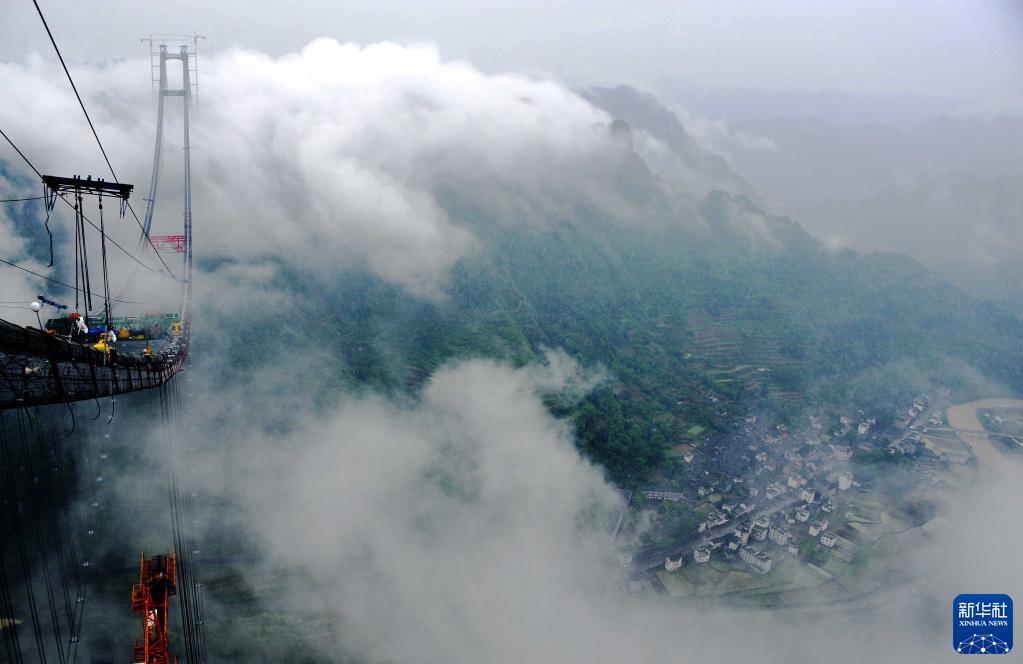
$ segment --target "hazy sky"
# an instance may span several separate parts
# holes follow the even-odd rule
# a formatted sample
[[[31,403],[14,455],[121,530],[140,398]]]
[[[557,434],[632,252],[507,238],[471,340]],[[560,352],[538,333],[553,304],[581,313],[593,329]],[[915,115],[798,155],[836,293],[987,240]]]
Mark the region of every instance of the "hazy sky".
[[[628,83],[651,86],[661,78],[680,78],[697,84],[764,88],[769,90],[834,88],[853,91],[896,92],[959,97],[978,110],[1015,112],[1023,98],[1023,13],[1013,0],[899,0],[792,0],[785,2],[718,0],[611,2],[600,0],[477,2],[454,0],[374,2],[346,0],[291,1],[179,0],[172,2],[42,0],[42,6],[69,58],[92,60],[136,55],[145,48],[137,39],[151,32],[201,32],[209,37],[205,47],[215,51],[238,44],[274,55],[297,49],[319,36],[365,43],[383,40],[435,42],[445,58],[467,59],[485,71],[516,70],[557,77],[571,84]],[[0,11],[0,60],[18,60],[31,50],[51,55],[30,0],[7,0]]]

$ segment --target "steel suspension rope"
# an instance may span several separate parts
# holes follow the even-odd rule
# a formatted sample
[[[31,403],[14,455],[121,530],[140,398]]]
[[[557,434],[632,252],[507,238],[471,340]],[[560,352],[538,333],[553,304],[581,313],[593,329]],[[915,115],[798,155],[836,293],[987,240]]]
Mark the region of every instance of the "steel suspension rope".
[[[168,502],[170,506],[173,538],[180,563],[178,567],[179,582],[178,587],[180,598],[178,603],[182,623],[181,627],[185,638],[186,662],[190,664],[198,664],[195,650],[189,587],[190,579],[186,556],[187,547],[183,545],[180,520],[179,500],[176,469],[176,462],[170,428],[171,421],[168,390],[165,384],[160,386],[161,426],[165,450],[167,470]]]
[[[76,266],[80,266],[83,294],[87,311],[92,311],[90,273],[88,266],[87,244],[84,226],[81,220],[83,199],[80,193],[76,191],[75,199],[76,241]],[[76,289],[76,303],[74,308],[79,309],[78,293]],[[79,276],[76,272],[76,288],[77,288]]]
[[[45,204],[46,216],[44,222],[44,226],[48,236],[49,246],[49,253],[50,259],[48,267],[52,267],[54,262],[53,239],[53,234],[49,226],[50,218],[50,214],[52,211],[56,200],[48,199]],[[43,187],[44,191],[44,198],[46,193],[46,187],[44,183]]]
[[[53,424],[53,412],[51,408],[46,408],[41,412],[45,413],[47,429],[40,428],[35,447],[41,464],[40,473],[44,469],[49,468],[47,485],[43,495],[47,497],[44,507],[47,517],[50,535],[57,558],[56,565],[60,586],[60,591],[63,598],[65,618],[70,632],[74,634],[74,605],[72,601],[70,589],[71,581],[69,577],[71,573],[65,553],[65,539],[66,531],[62,531],[59,522],[58,512],[64,507],[55,498],[64,493],[60,488],[66,479],[61,471],[62,465],[53,446],[58,440],[56,436],[56,428]],[[26,416],[32,416],[27,411]]]
[[[80,615],[84,610],[85,594],[84,584],[81,579],[81,570],[89,565],[89,553],[81,511],[82,494],[80,488],[80,480],[81,476],[79,463],[83,456],[83,446],[80,428],[76,426],[73,404],[67,404],[73,427],[70,434],[71,445],[66,447],[69,471],[74,479],[71,485],[71,510],[70,514],[73,521],[73,528],[77,535],[77,549],[79,556],[76,568],[78,572],[77,581],[79,589],[77,603],[82,605]],[[81,614],[77,624],[81,626]]]
[[[77,643],[80,625],[77,618],[78,606],[83,600],[81,580],[79,546],[81,537],[80,531],[76,531],[73,513],[77,506],[77,490],[78,476],[70,437],[75,433],[74,416],[70,402],[65,404],[71,417],[73,427],[70,434],[66,434],[62,437],[53,436],[59,446],[63,462],[57,458],[58,467],[64,470],[57,482],[63,507],[62,511],[64,532],[67,540],[69,559],[69,568],[74,586],[75,602],[69,620],[71,634],[70,642]],[[62,413],[61,422],[65,421]]]
[[[79,479],[82,475],[80,462],[84,462],[85,447],[82,441],[82,429],[77,426],[73,405],[68,402],[68,414],[71,420],[72,428],[66,436],[69,444],[65,445],[68,472],[72,479],[69,483],[69,515],[74,535],[72,539],[77,545],[78,558],[74,559],[75,579],[77,592],[75,617],[76,621],[71,640],[73,645],[70,662],[77,661],[78,645],[86,607],[86,590],[82,575],[82,570],[89,567],[89,551],[84,523],[81,511],[82,494]]]
[[[104,295],[104,302],[105,322],[108,329],[110,328],[110,299],[109,276],[105,237],[104,226],[103,201],[102,195],[99,196],[99,213],[101,233],[101,244],[102,268]]]
[[[24,660],[22,656],[18,627],[15,617],[15,612],[11,595],[6,565],[4,561],[4,551],[0,549],[0,610],[9,622],[0,629],[3,633],[5,648],[9,661],[17,664],[21,664]]]
[[[188,546],[186,553],[189,572],[192,610],[196,643],[200,663],[206,662],[206,645],[201,584],[199,580],[198,547],[194,526],[195,522],[194,494],[184,496],[185,532],[185,539]],[[181,395],[180,380],[171,382],[170,387],[173,407],[173,411],[180,415],[172,420],[179,433],[185,433],[182,429],[182,420],[181,415],[184,411]]]
[[[46,408],[51,431],[48,437],[50,444],[48,451],[53,464],[51,477],[55,487],[50,493],[51,499],[54,536],[58,544],[58,559],[61,566],[63,591],[66,596],[66,610],[71,644],[77,640],[75,615],[77,601],[80,591],[80,579],[77,568],[77,557],[70,514],[70,486],[76,481],[67,459],[66,451],[68,444],[66,437],[59,437],[53,407]],[[67,556],[65,561],[63,547],[66,546]],[[70,597],[73,590],[75,597],[75,602]],[[63,424],[63,411],[59,419]]]
[[[9,661],[18,664],[22,664],[24,660],[22,653],[18,628],[7,568],[5,561],[6,553],[6,547],[1,547],[0,552],[0,611],[9,622],[0,629],[3,633],[5,649],[7,653]],[[12,511],[17,511],[17,505],[11,504]],[[0,445],[6,445],[5,441],[0,441]],[[4,435],[0,431],[0,436]]]
[[[36,540],[37,550],[42,567],[44,583],[51,622],[51,628],[54,638],[58,660],[62,664],[66,662],[63,640],[61,635],[59,615],[54,595],[53,580],[50,571],[49,557],[43,532],[42,518],[37,486],[38,479],[29,446],[27,428],[24,418],[29,417],[28,413],[19,408],[16,412],[19,425],[19,436],[23,458],[30,484],[29,494],[33,520],[36,525]]]
[[[12,507],[14,527],[20,565],[29,608],[31,622],[38,660],[45,664],[47,660],[41,625],[34,588],[31,576],[32,572],[26,548],[24,529],[21,522],[14,465],[7,437],[3,414],[0,412],[0,442],[2,446],[3,460],[7,478],[9,497]]]

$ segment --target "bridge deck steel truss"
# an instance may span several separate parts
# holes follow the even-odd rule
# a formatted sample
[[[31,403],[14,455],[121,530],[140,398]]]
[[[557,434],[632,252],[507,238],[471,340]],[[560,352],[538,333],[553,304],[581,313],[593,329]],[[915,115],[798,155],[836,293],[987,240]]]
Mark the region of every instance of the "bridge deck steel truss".
[[[133,392],[158,386],[166,382],[180,369],[187,354],[187,335],[174,339],[153,355],[131,353],[105,352],[51,335],[30,327],[22,327],[0,320],[0,410],[30,406],[94,399]]]

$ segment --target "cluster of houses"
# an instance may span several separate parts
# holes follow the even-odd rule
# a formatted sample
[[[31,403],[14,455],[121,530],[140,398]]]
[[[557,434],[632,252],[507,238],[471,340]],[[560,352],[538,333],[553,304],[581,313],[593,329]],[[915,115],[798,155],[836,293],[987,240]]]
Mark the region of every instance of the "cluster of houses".
[[[719,500],[700,525],[699,532],[713,534],[716,528],[723,535],[692,551],[694,564],[708,563],[717,548],[727,557],[736,557],[758,573],[768,573],[779,555],[799,555],[797,541],[807,536],[817,539],[821,546],[831,549],[837,541],[837,535],[828,530],[830,516],[836,508],[835,499],[839,493],[851,490],[856,484],[853,473],[846,468],[853,449],[845,445],[821,445],[803,454],[792,448],[775,454],[765,453],[767,459],[774,459],[776,464],[772,477],[781,474],[784,478],[766,482],[762,494],[754,481],[747,483],[747,499],[743,502]],[[760,507],[770,509],[771,516],[761,515],[754,519],[744,518],[758,508],[752,497],[762,496],[767,502]],[[665,570],[678,570],[684,562],[684,556],[674,560],[669,557],[665,561]],[[730,529],[727,524],[738,524]],[[759,457],[763,466],[765,457]]]
[[[735,420],[735,432],[704,439],[704,446],[687,451],[676,482],[669,488],[650,488],[641,491],[648,500],[686,501],[706,514],[698,529],[706,544],[690,550],[693,564],[705,564],[718,555],[743,562],[758,573],[768,573],[781,555],[799,556],[799,545],[812,537],[821,548],[834,548],[840,537],[828,527],[835,520],[836,500],[842,492],[869,488],[869,478],[857,482],[849,464],[858,450],[870,452],[889,449],[891,439],[909,439],[893,426],[878,427],[877,419],[861,411],[854,416],[840,415],[828,425],[826,416],[810,413],[799,426],[790,427],[751,416]],[[930,396],[920,395],[905,412],[910,423],[930,406]],[[669,571],[680,570],[690,553],[675,559],[667,558],[663,566]]]
[[[887,449],[908,454],[916,453],[918,441],[899,430],[912,424],[931,404],[931,396],[923,394],[914,398],[894,425],[879,426],[877,418],[860,410],[852,414],[835,414],[832,420],[819,413],[811,413],[796,426],[790,427],[783,423],[772,423],[754,415],[737,418],[732,422],[733,432],[704,437],[702,447],[687,448],[674,485],[669,490],[654,489],[648,497],[660,500],[660,494],[673,494],[673,500],[687,499],[696,504],[715,495],[728,495],[736,503],[755,498],[765,483],[768,501],[781,494],[780,487],[772,486],[773,482],[757,483],[757,477],[768,477],[782,469],[789,471],[789,476],[779,479],[791,488],[800,488],[792,484],[828,475],[833,472],[836,466],[849,462],[857,450],[869,452]],[[732,459],[732,463],[723,463],[721,459],[734,449],[742,450],[741,459]]]
[[[816,539],[824,547],[833,548],[838,540],[837,534],[829,530],[829,515],[835,510],[835,505],[829,494],[818,494],[816,490],[801,487],[799,497],[788,509],[780,511],[773,516],[762,515],[755,519],[745,521],[731,533],[694,550],[692,554],[695,565],[710,562],[713,551],[720,548],[729,557],[735,556],[758,573],[764,574],[770,571],[777,555],[799,555],[795,541],[804,533]],[[840,480],[829,489],[829,493],[847,490],[853,486],[853,476],[849,471],[839,475]],[[676,571],[683,566],[685,556],[680,556],[677,560],[667,557],[664,566],[667,571]]]
[[[912,405],[897,417],[894,424],[898,429],[903,430],[907,428],[921,413],[923,413],[930,404],[931,400],[929,395],[924,394],[916,397],[913,401]]]

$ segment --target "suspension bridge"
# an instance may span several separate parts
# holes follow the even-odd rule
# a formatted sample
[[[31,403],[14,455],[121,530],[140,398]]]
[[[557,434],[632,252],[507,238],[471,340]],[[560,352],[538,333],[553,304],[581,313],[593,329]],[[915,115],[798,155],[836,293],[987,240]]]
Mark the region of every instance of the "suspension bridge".
[[[132,185],[120,181],[37,0],[31,0],[107,167],[110,179],[43,174],[1,127],[0,136],[41,182],[42,195],[0,200],[0,204],[38,201],[45,212],[44,226],[49,238],[50,268],[54,266],[53,224],[58,202],[72,212],[74,222],[66,244],[73,245],[73,268],[50,274],[2,257],[0,265],[30,275],[47,292],[24,305],[36,315],[37,325],[22,326],[0,319],[0,479],[6,486],[0,525],[10,537],[0,544],[0,639],[9,662],[75,662],[86,625],[91,553],[97,529],[89,509],[101,506],[81,478],[99,471],[107,455],[90,453],[90,441],[115,420],[115,397],[147,391],[158,401],[166,488],[166,524],[155,524],[173,546],[168,554],[142,555],[137,583],[125,589],[124,609],[137,615],[137,633],[124,635],[123,645],[135,664],[204,663],[207,659],[203,606],[198,573],[198,546],[191,526],[193,505],[181,496],[177,443],[182,431],[182,397],[176,376],[184,369],[190,350],[193,271],[189,113],[197,98],[197,36],[152,35],[148,39],[157,112],[151,176],[145,209],[140,219],[131,204]],[[182,136],[182,212],[180,228],[172,235],[152,235],[163,166],[165,106],[179,101]],[[120,299],[110,283],[116,275],[128,282],[139,268],[158,276],[180,305],[172,315],[130,310],[142,302]],[[131,252],[111,236],[108,216],[115,207],[120,218],[131,218],[139,227],[139,241]],[[181,68],[176,86],[170,84],[169,70]],[[117,264],[130,266],[130,273],[113,275]],[[100,419],[102,400],[109,403],[109,417]],[[83,404],[95,404],[96,414],[88,418]],[[170,266],[164,254],[180,258],[180,265]],[[45,308],[53,308],[56,315],[43,323]],[[172,596],[179,616],[171,622]],[[119,252],[128,258],[115,262],[111,257]]]

